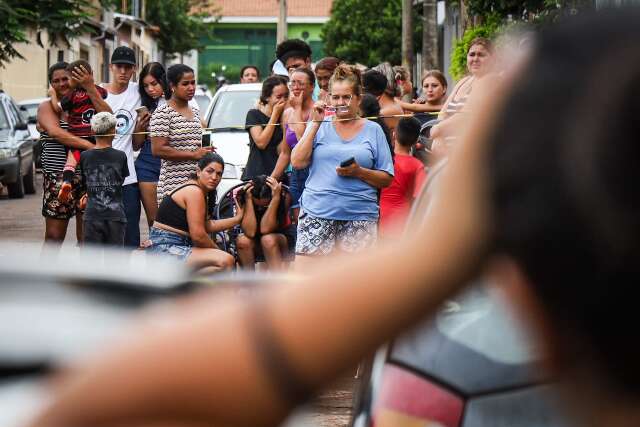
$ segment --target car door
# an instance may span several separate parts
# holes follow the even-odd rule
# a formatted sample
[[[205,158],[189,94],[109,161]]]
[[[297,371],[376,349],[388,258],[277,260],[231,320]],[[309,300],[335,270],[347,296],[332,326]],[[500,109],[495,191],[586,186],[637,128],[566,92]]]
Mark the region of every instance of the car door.
[[[14,102],[10,99],[5,99],[5,107],[12,122],[13,122],[14,138],[20,154],[21,164],[21,169],[23,173],[29,170],[33,161],[33,141],[31,140],[27,125]]]

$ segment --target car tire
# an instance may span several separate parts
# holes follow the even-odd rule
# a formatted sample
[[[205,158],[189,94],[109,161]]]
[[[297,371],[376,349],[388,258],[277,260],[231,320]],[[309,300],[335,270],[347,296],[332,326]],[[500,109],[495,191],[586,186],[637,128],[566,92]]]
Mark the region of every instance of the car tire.
[[[33,161],[28,172],[23,178],[23,182],[24,192],[27,194],[36,194],[35,175],[35,165]]]
[[[18,162],[17,176],[15,182],[7,185],[8,194],[9,198],[16,199],[24,197],[24,183],[21,172],[20,163],[20,159]]]

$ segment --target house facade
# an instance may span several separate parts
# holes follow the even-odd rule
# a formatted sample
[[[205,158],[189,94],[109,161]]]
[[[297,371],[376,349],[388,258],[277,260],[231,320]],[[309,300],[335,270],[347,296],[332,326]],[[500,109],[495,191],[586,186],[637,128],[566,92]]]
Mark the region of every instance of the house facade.
[[[46,33],[41,34],[42,48],[36,41],[38,36],[34,30],[26,29],[29,42],[16,45],[16,49],[25,59],[15,58],[0,69],[0,88],[19,102],[28,99],[46,97],[48,88],[47,69],[51,65],[61,61],[70,62],[81,59],[88,61],[92,68],[96,82],[109,82],[112,77],[109,69],[110,55],[117,46],[126,45],[134,49],[140,64],[161,58],[155,38],[157,30],[148,24],[138,16],[118,14],[101,8],[98,0],[93,0],[95,8],[90,19],[86,21],[89,31],[70,40],[68,45],[64,42],[51,43]]]

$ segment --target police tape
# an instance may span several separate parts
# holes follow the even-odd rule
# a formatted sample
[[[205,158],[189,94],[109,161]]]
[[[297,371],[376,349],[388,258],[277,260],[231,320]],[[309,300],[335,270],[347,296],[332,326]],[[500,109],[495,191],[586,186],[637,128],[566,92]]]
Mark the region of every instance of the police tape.
[[[334,115],[327,119],[292,122],[288,122],[287,125],[293,125],[302,124],[306,125],[310,123],[339,122],[354,121],[360,119],[376,120],[377,119],[398,118],[413,117],[423,115],[438,115],[440,111],[435,112],[405,113],[401,114],[385,115],[359,117],[361,116],[346,118],[336,118]],[[206,128],[201,128],[202,131],[207,131],[207,133],[214,133],[218,131],[231,129],[244,130],[259,126],[264,127],[275,126],[273,127],[282,126],[282,122],[274,123],[244,125],[235,125]],[[95,137],[95,134],[90,134],[86,135],[71,135],[63,137],[40,137],[39,141],[48,141],[75,138],[88,138]],[[107,137],[113,136],[138,135],[148,135],[153,132],[148,131],[107,134],[99,135]],[[179,134],[193,132],[189,129],[177,129],[172,132]],[[0,142],[8,142],[8,140],[0,140]]]

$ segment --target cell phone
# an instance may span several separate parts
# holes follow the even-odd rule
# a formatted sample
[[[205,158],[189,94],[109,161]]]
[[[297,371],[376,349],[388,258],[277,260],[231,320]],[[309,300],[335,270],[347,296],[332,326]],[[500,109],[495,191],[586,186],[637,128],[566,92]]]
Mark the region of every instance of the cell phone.
[[[354,162],[355,164],[355,158],[353,157],[350,158],[340,163],[340,167],[346,167],[352,165]]]
[[[202,136],[202,147],[210,147],[211,145],[211,134],[209,133],[203,133]]]
[[[145,106],[141,106],[135,109],[135,110],[138,115],[139,116],[143,114],[143,113],[147,113],[149,111],[147,107]]]

